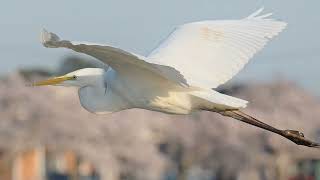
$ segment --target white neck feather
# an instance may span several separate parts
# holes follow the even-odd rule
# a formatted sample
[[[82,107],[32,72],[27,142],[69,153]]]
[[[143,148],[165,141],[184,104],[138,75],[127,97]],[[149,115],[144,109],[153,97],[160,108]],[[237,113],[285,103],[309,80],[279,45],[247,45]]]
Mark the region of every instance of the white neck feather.
[[[79,92],[78,92],[81,105],[87,110],[90,112],[97,114],[106,114],[119,111],[130,108],[130,105],[119,96],[115,93],[111,90],[113,89],[107,87],[107,88],[108,89],[91,86],[87,86],[79,89]]]

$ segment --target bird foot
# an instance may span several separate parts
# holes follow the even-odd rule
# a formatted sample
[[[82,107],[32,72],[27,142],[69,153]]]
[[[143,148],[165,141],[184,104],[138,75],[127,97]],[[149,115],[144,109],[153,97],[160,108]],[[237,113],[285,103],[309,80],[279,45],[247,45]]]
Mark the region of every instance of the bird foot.
[[[298,145],[302,145],[310,147],[320,148],[320,144],[318,143],[313,142],[305,138],[303,133],[299,131],[293,130],[283,130],[282,132],[284,137],[285,137],[293,142]]]

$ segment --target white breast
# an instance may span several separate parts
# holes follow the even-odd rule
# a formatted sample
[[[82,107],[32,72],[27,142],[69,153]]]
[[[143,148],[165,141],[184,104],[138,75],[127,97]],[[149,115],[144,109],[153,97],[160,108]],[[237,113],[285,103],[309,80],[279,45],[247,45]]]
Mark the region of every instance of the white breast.
[[[98,114],[106,114],[119,111],[130,108],[129,104],[125,101],[119,96],[113,92],[111,88],[103,89],[105,88],[102,88],[87,86],[79,89],[78,93],[79,95],[80,102],[83,107],[90,112]]]

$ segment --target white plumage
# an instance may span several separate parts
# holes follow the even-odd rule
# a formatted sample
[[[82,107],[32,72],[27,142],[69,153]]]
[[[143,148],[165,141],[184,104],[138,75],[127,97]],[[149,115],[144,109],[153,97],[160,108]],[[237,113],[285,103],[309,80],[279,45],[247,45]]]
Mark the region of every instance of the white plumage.
[[[238,110],[247,106],[247,101],[220,93],[212,89],[217,87],[230,79],[243,68],[253,55],[263,48],[266,43],[285,28],[286,23],[270,19],[271,13],[259,15],[264,9],[260,9],[246,18],[238,20],[210,21],[203,21],[186,24],[176,28],[162,44],[146,57],[131,53],[115,47],[95,43],[77,42],[62,40],[56,35],[44,30],[41,35],[41,40],[44,46],[52,48],[63,47],[92,56],[104,63],[102,68],[86,68],[74,71],[62,76],[38,82],[33,84],[35,86],[50,85],[75,86],[79,88],[78,92],[81,105],[87,110],[93,113],[102,114],[110,113],[132,108],[138,108],[175,114],[188,114],[194,111],[205,110],[215,112],[241,121],[283,136],[297,144],[312,147],[320,147],[320,144],[307,140],[299,130],[280,130]]]
[[[169,37],[166,41],[153,51],[148,57],[149,62],[173,67],[183,75],[189,85],[205,88],[215,88],[232,78],[235,74],[239,72],[254,54],[263,48],[266,43],[285,28],[286,23],[265,18],[272,15],[269,14],[258,16],[262,9],[244,19],[238,20],[206,21],[190,23],[177,28]]]
[[[88,110],[96,113],[108,113],[131,108],[141,108],[175,114],[187,114],[196,110],[216,110],[237,109],[246,107],[247,101],[222,94],[212,89],[226,82],[239,72],[255,53],[262,49],[267,42],[285,28],[286,23],[268,18],[273,14],[261,14],[262,8],[244,19],[236,20],[205,21],[189,23],[176,28],[162,44],[146,57],[132,53],[107,45],[83,42],[74,42],[60,39],[57,35],[44,30],[41,36],[41,41],[45,47],[55,48],[62,47],[92,56],[109,66],[109,69],[82,69],[57,78],[37,83],[34,85],[46,85],[51,84],[62,85],[80,86],[79,95],[82,105]],[[92,71],[101,73],[92,75]]]

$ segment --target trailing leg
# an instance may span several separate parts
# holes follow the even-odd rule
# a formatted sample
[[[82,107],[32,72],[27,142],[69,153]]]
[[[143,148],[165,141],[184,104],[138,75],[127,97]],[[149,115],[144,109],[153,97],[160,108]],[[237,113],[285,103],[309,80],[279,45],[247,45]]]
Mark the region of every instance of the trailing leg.
[[[231,117],[233,118],[252,125],[280,135],[290,140],[296,144],[311,147],[320,147],[320,144],[311,141],[305,138],[303,133],[300,132],[296,130],[281,130],[274,127],[263,122],[262,122],[255,118],[242,112],[239,110],[227,110],[223,111],[213,111],[225,116]]]

